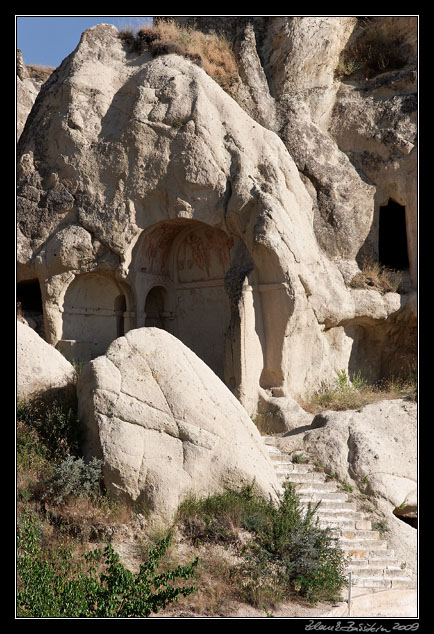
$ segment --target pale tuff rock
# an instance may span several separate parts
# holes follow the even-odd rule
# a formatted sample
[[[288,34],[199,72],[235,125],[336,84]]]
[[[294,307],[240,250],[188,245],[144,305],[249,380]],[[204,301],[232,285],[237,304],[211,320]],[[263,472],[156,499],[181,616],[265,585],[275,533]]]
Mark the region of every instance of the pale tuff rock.
[[[387,536],[393,548],[406,552],[407,561],[414,567],[416,559],[417,535],[415,529],[400,521],[396,516],[417,516],[417,404],[404,398],[395,400],[386,400],[366,406],[359,411],[334,412],[330,411],[323,412],[314,417],[309,431],[303,435],[302,448],[317,458],[328,473],[335,473],[341,482],[352,482],[367,495],[367,504],[372,498],[386,517],[391,532]]]
[[[29,113],[39,92],[39,86],[30,78],[27,70],[22,58],[22,54],[20,50],[17,50],[17,78],[16,83],[17,113],[17,140],[19,139]]]
[[[75,391],[76,372],[74,368],[60,353],[47,343],[30,327],[21,321],[17,319],[17,397],[23,400],[51,392],[54,396],[67,396]]]
[[[57,68],[41,90],[18,146],[18,279],[37,278],[41,286],[47,340],[69,358],[86,361],[104,353],[111,341],[133,328],[155,325],[165,328],[197,353],[230,387],[252,416],[257,412],[259,400],[283,395],[290,401],[264,409],[276,413],[276,426],[295,427],[293,398],[317,386],[340,368],[369,366],[370,377],[378,378],[385,368],[396,374],[403,364],[400,343],[405,338],[405,362],[414,355],[406,322],[408,295],[380,296],[376,291],[354,292],[341,270],[359,270],[355,259],[372,227],[375,187],[365,182],[326,131],[326,117],[319,116],[319,94],[336,94],[330,60],[315,77],[315,64],[310,65],[307,93],[316,105],[302,99],[294,67],[276,78],[279,96],[289,106],[280,137],[253,119],[199,67],[176,54],[153,58],[147,52],[139,56],[129,53],[112,25],[100,25],[84,32],[76,50]],[[254,63],[270,57],[267,73],[278,66],[277,45],[289,46],[289,40],[319,46],[321,29],[336,33],[329,44],[333,61],[348,38],[352,20],[329,23],[312,21],[274,22]],[[325,217],[334,219],[317,232]],[[338,202],[322,215],[334,196]],[[286,109],[275,109],[279,118]]]
[[[79,413],[88,430],[87,453],[104,457],[104,479],[110,493],[145,504],[156,516],[165,519],[172,518],[180,502],[189,494],[208,495],[228,487],[238,489],[251,484],[263,495],[275,500],[278,486],[273,467],[257,429],[238,401],[212,371],[190,350],[170,334],[158,328],[144,328],[131,331],[111,344],[105,355],[90,362],[81,373],[78,384]]]

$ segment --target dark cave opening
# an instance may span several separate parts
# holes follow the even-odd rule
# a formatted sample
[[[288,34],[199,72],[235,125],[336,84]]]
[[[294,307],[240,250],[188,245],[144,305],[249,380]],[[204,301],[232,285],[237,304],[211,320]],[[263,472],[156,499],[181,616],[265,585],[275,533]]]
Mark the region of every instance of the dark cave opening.
[[[388,268],[396,270],[405,270],[409,268],[405,207],[390,199],[386,205],[380,206],[379,213],[379,237],[378,242],[379,256],[379,260],[382,265]]]
[[[399,519],[405,523],[416,529],[418,528],[418,522],[417,517],[407,517],[394,514],[399,518],[397,519]]]
[[[17,289],[16,300],[20,303],[22,311],[28,311],[40,313],[42,314],[43,311],[42,298],[39,281],[36,278],[31,280],[27,280],[17,283]]]

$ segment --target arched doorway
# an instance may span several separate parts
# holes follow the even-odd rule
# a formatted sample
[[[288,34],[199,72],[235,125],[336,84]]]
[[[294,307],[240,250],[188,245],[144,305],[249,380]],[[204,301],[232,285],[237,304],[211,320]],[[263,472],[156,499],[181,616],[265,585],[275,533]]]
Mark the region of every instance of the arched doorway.
[[[167,291],[161,286],[154,286],[149,292],[146,298],[145,307],[145,327],[155,327],[165,329],[165,325],[167,314],[165,310],[167,305]]]
[[[136,273],[136,289],[138,305],[144,306],[144,314],[140,325],[164,328],[173,334],[198,355],[220,378],[224,379],[224,361],[225,337],[230,319],[230,303],[224,287],[224,278],[231,264],[231,248],[234,241],[221,230],[193,220],[178,219],[157,224],[144,235],[134,257],[134,266]]]
[[[96,273],[77,275],[66,291],[63,304],[62,336],[56,347],[70,360],[85,362],[98,356],[104,354],[109,344],[118,337],[123,335],[125,330],[124,315],[126,308],[126,298],[117,281],[107,275]]]

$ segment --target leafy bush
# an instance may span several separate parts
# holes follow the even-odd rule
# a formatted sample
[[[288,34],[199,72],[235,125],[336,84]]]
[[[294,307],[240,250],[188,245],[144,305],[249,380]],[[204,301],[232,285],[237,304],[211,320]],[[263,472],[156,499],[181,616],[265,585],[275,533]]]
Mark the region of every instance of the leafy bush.
[[[176,567],[165,572],[157,572],[172,538],[170,533],[148,552],[148,560],[141,565],[138,574],[130,572],[120,562],[119,557],[109,544],[102,552],[99,548],[85,553],[81,559],[74,558],[68,549],[62,548],[50,553],[43,552],[36,523],[30,515],[24,515],[18,527],[17,584],[17,613],[18,617],[55,618],[62,617],[69,618],[146,617],[161,610],[181,596],[188,596],[196,590],[196,586],[184,586],[174,585],[175,580],[193,578],[198,562],[197,558],[188,565]]]
[[[335,600],[346,581],[344,571],[346,563],[343,554],[332,537],[329,529],[320,528],[315,514],[318,507],[311,507],[304,513],[293,485],[286,483],[281,502],[278,506],[255,495],[251,485],[240,492],[230,491],[204,499],[191,498],[180,506],[178,518],[184,532],[194,541],[213,541],[233,542],[240,529],[250,532],[251,538],[241,550],[243,561],[232,571],[238,582],[240,598],[256,605],[275,604],[295,591],[312,603],[322,600]]]
[[[39,439],[40,449],[49,460],[59,461],[71,454],[78,455],[81,439],[81,430],[75,409],[68,404],[56,400],[48,401],[41,398],[27,400],[19,400],[17,404],[17,421],[23,424],[28,430],[32,430],[36,433],[35,440]]]
[[[343,553],[337,544],[337,540],[332,537],[330,529],[323,529],[319,527],[318,519],[315,515],[318,507],[309,505],[307,510],[304,514],[293,484],[286,483],[280,507],[269,506],[269,520],[256,535],[249,547],[249,552],[243,570],[248,580],[244,588],[247,595],[256,596],[259,587],[268,585],[271,591],[274,587],[283,597],[294,590],[313,604],[320,600],[333,601],[337,599],[342,588],[346,583],[345,569],[346,563]]]
[[[56,504],[60,504],[67,496],[72,495],[79,497],[87,496],[99,491],[100,484],[102,477],[102,469],[103,461],[99,460],[94,457],[89,463],[85,463],[82,458],[76,458],[69,455],[60,463],[54,466],[52,475],[47,484],[47,496],[52,499]]]

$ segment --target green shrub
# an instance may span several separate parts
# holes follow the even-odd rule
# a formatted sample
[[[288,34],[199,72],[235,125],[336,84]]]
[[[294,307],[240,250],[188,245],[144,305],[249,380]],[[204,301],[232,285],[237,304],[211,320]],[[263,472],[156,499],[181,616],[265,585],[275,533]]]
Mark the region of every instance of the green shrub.
[[[68,404],[55,400],[51,401],[40,398],[28,400],[19,400],[17,404],[17,421],[24,424],[28,430],[32,430],[38,435],[34,437],[35,443],[40,445],[40,450],[48,460],[59,461],[71,454],[78,455],[81,441],[81,430],[75,409]]]
[[[48,498],[52,499],[56,504],[60,504],[67,496],[72,495],[76,497],[82,497],[90,495],[100,490],[100,485],[102,478],[102,469],[103,461],[99,460],[94,457],[91,461],[87,463],[81,458],[77,458],[69,455],[61,462],[54,466],[52,475],[47,484],[46,494]]]
[[[308,457],[303,454],[299,453],[295,454],[294,452],[291,459],[292,463],[297,464],[303,464],[308,462],[309,461]]]
[[[196,544],[207,541],[231,543],[237,541],[240,528],[257,530],[266,517],[268,510],[268,503],[253,494],[253,484],[238,492],[230,490],[205,498],[189,497],[179,507],[177,521],[182,524],[184,533]]]
[[[322,600],[335,600],[346,581],[344,571],[346,563],[343,554],[329,530],[320,528],[316,516],[317,506],[311,507],[304,513],[293,485],[286,483],[280,506],[254,495],[252,485],[239,492],[230,491],[204,499],[190,498],[180,508],[177,521],[181,523],[184,532],[194,541],[227,541],[235,543],[234,537],[242,529],[249,532],[252,537],[241,550],[242,562],[234,568],[233,575],[238,581],[239,598],[259,606],[276,604],[295,591],[312,603]]]
[[[37,469],[45,465],[47,461],[47,449],[41,442],[36,430],[25,423],[19,420],[17,426],[16,445],[17,465],[19,470],[27,470],[33,468]]]
[[[50,553],[43,552],[37,526],[32,516],[24,515],[19,522],[18,531],[17,576],[17,616],[22,617],[47,618],[81,618],[88,617],[105,618],[146,617],[161,610],[181,596],[188,596],[196,590],[196,586],[180,586],[173,583],[178,579],[189,579],[194,577],[198,562],[197,558],[188,565],[176,567],[165,572],[158,571],[161,562],[170,544],[172,537],[170,533],[158,542],[156,546],[148,552],[148,558],[136,574],[126,569],[120,562],[119,557],[109,544],[102,552],[99,548],[85,553],[82,558],[77,558],[65,547]]]
[[[342,588],[346,583],[344,572],[346,564],[343,553],[337,544],[337,540],[332,537],[330,529],[321,529],[316,514],[318,504],[314,508],[310,505],[304,514],[293,484],[286,483],[280,507],[269,506],[269,521],[255,537],[249,548],[249,553],[243,570],[250,581],[245,588],[249,594],[258,589],[258,584],[273,586],[282,597],[295,590],[312,604],[320,600],[333,601],[337,599]]]

